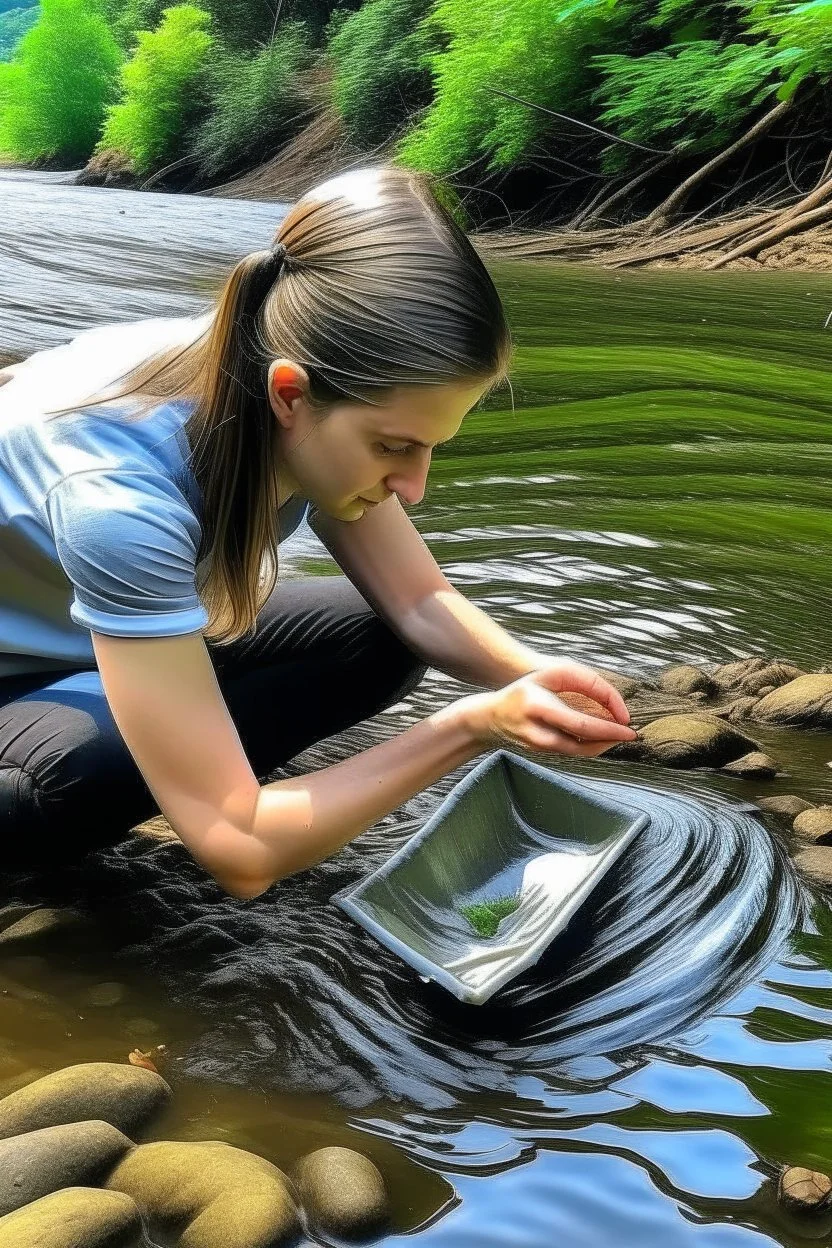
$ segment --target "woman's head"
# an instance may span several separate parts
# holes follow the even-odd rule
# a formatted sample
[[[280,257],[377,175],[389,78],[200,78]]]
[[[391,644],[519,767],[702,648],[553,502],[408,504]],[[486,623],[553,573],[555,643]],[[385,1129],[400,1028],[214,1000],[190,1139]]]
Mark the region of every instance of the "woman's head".
[[[202,554],[212,554],[202,596],[211,618],[205,634],[218,641],[231,640],[248,630],[277,577],[278,501],[296,491],[338,519],[359,520],[364,508],[395,493],[406,505],[421,499],[432,446],[454,435],[469,408],[508,373],[512,345],[501,302],[484,264],[462,230],[435,197],[425,176],[393,165],[367,166],[329,180],[309,191],[287,212],[272,246],[244,257],[225,281],[210,328],[193,345],[154,357],[132,373],[117,393],[140,391],[150,397],[192,396],[196,403],[186,426],[192,466],[202,493]],[[264,555],[270,563],[264,586],[261,574]]]

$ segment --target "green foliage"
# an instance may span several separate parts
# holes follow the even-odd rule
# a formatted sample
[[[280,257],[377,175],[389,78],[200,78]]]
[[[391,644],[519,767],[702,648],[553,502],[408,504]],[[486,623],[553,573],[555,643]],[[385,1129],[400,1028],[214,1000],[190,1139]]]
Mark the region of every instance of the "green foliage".
[[[115,95],[121,54],[107,23],[96,4],[86,0],[43,0],[38,21],[20,40],[11,62],[0,66],[0,150],[26,163],[55,158],[71,164],[87,158],[97,138],[106,108]]]
[[[214,43],[210,30],[210,14],[193,5],[183,4],[166,9],[157,30],[138,32],[136,51],[122,69],[123,98],[109,112],[98,149],[117,148],[126,154],[137,172],[144,173],[176,158],[182,151],[188,131],[204,109],[210,56]]]
[[[248,166],[270,155],[292,132],[294,119],[303,107],[297,96],[297,74],[310,63],[311,52],[306,27],[301,23],[287,23],[281,26],[280,39],[253,54],[227,52],[217,58],[211,71],[210,111],[196,132],[192,146],[201,173],[207,176]]]
[[[778,49],[780,66],[789,71],[780,93],[781,99],[790,96],[806,78],[814,77],[827,82],[832,76],[832,0],[809,0],[803,3],[791,4],[775,3],[771,0],[746,0],[749,10],[749,28],[752,34],[766,38]]]
[[[398,157],[408,165],[437,172],[449,172],[471,163],[477,156],[489,155],[488,169],[504,169],[531,157],[537,140],[552,126],[553,118],[538,110],[547,108],[579,116],[586,111],[596,75],[591,56],[620,45],[627,20],[635,14],[634,0],[484,0],[472,5],[469,0],[437,0],[423,27],[441,34],[447,46],[429,58],[434,75],[435,101],[400,147]],[[491,89],[506,90],[538,107],[530,107],[493,93]]]
[[[0,61],[6,61],[10,59],[16,47],[23,35],[35,25],[40,14],[37,6],[23,8],[15,8],[0,12]]]
[[[605,77],[596,97],[604,104],[600,121],[622,137],[650,145],[683,146],[697,151],[720,147],[743,126],[747,112],[776,90],[777,83],[773,75],[778,62],[771,49],[761,42],[755,45],[738,43],[722,47],[714,41],[700,40],[643,56],[609,55],[595,58]]]
[[[336,68],[333,99],[348,132],[355,143],[373,147],[389,137],[414,108],[426,104],[430,96],[430,69],[426,57],[432,49],[429,33],[420,24],[429,12],[431,0],[368,0],[360,10],[338,23],[337,30],[330,29],[329,53]]]
[[[495,935],[502,919],[515,912],[519,906],[520,900],[518,894],[472,904],[461,907],[460,912],[469,922],[479,935],[488,938]]]

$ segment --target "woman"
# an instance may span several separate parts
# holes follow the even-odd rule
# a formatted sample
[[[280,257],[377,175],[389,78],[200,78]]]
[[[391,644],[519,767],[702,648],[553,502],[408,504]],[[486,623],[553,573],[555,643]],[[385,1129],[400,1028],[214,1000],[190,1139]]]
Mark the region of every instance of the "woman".
[[[151,322],[95,330],[12,369],[0,405],[0,804],[6,860],[17,847],[52,855],[113,841],[159,809],[203,868],[236,898],[253,898],[279,879],[324,858],[450,770],[499,745],[589,757],[633,735],[620,694],[590,668],[534,653],[450,587],[403,509],[422,500],[433,447],[455,436],[466,413],[505,376],[512,345],[498,294],[475,250],[420,176],[401,168],[374,165],[330,180],[306,194],[283,219],[274,247],[247,255],[231,272],[213,313],[201,321]],[[262,785],[259,779],[311,744],[394,704],[414,688],[429,664],[490,690],[461,698],[391,740],[316,773]],[[347,576],[277,583],[277,547],[305,515]],[[612,722],[573,711],[555,695],[568,689],[590,695],[608,708]],[[121,379],[90,394],[91,376]],[[79,370],[86,377],[87,393],[76,394]]]

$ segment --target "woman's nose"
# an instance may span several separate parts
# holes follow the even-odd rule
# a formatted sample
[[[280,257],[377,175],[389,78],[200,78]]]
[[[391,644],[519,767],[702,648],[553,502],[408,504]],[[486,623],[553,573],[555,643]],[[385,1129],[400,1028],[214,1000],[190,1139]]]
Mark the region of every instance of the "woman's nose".
[[[407,470],[397,472],[388,476],[385,483],[389,490],[396,493],[405,505],[414,505],[420,503],[424,496],[431,459],[430,451],[427,451],[420,460]]]

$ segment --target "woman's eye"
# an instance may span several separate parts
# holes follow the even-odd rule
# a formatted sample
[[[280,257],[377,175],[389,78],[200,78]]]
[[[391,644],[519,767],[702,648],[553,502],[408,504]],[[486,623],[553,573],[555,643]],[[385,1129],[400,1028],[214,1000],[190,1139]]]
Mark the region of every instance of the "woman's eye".
[[[390,447],[385,444],[379,443],[379,446],[383,454],[393,455],[406,453],[410,450],[409,446],[399,447],[398,448]]]

